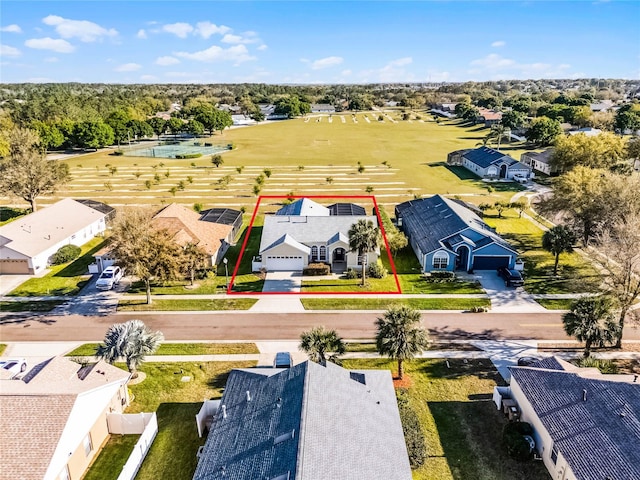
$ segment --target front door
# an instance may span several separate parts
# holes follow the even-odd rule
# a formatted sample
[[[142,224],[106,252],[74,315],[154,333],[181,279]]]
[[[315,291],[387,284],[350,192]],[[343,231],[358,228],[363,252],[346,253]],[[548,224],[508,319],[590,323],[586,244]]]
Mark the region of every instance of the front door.
[[[333,273],[342,273],[346,271],[346,249],[339,247],[333,250],[332,259],[332,263],[331,268]]]

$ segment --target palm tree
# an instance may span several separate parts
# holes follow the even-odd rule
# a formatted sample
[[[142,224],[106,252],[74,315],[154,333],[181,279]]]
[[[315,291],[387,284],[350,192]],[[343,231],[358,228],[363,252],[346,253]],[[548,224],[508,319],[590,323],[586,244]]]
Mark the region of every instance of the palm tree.
[[[342,339],[335,330],[327,330],[323,325],[312,329],[301,334],[301,340],[299,349],[307,353],[312,361],[325,365],[327,360],[327,355],[329,352],[328,360],[334,363],[339,363],[339,356],[345,353],[345,345]]]
[[[386,355],[390,358],[398,361],[398,378],[403,379],[403,361],[412,358],[427,347],[429,343],[427,331],[421,325],[421,315],[419,311],[405,305],[390,307],[382,316],[376,320],[377,331],[376,338],[377,351],[382,355]]]
[[[610,298],[602,296],[580,298],[573,303],[569,312],[565,313],[562,318],[565,332],[574,337],[579,341],[585,343],[584,358],[589,357],[591,348],[593,346],[601,347],[614,342],[619,334],[620,325],[616,320],[612,302]]]
[[[146,355],[153,354],[157,349],[164,338],[160,331],[153,332],[140,320],[131,320],[125,323],[113,324],[107,331],[105,336],[104,343],[99,345],[96,351],[96,356],[111,364],[121,359],[125,361],[128,369],[132,374],[132,378],[137,377],[137,369],[142,363]]]
[[[557,225],[544,232],[542,239],[542,247],[551,253],[555,256],[555,261],[553,275],[556,277],[559,260],[560,253],[571,253],[573,250],[573,245],[576,241],[576,237],[572,230],[562,225]]]
[[[487,141],[491,139],[495,139],[497,146],[497,150],[500,150],[500,147],[502,138],[510,139],[511,129],[501,124],[495,124],[491,126],[491,131],[485,137]]]
[[[348,232],[349,238],[349,246],[352,251],[357,251],[362,260],[362,286],[365,286],[366,268],[366,259],[369,252],[375,251],[378,247],[381,239],[379,230],[371,220],[366,220],[362,219],[352,225]]]

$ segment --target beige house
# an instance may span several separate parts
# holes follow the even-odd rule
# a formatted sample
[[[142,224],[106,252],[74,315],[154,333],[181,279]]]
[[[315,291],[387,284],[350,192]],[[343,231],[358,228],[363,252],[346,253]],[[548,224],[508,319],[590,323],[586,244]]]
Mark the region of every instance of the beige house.
[[[38,274],[47,268],[51,256],[62,246],[71,244],[81,246],[96,236],[105,231],[107,214],[73,199],[66,198],[52,205],[20,218],[0,228],[0,274]]]
[[[55,357],[33,367],[19,380],[0,379],[0,416],[2,423],[0,430],[0,480],[74,480],[82,478],[85,471],[108,438],[107,413],[121,413],[128,403],[127,383],[131,374],[102,361],[84,367],[64,357]]]
[[[551,175],[557,173],[557,169],[551,167],[550,161],[553,154],[553,147],[540,152],[526,152],[521,155],[520,162],[525,165],[536,171],[541,172],[547,175]]]
[[[554,480],[631,480],[640,479],[640,383],[637,375],[604,375],[594,368],[580,368],[554,357],[549,357],[528,367],[512,367],[510,387],[495,387],[503,405],[508,402],[515,410],[511,415],[531,424],[534,430],[535,449]]]

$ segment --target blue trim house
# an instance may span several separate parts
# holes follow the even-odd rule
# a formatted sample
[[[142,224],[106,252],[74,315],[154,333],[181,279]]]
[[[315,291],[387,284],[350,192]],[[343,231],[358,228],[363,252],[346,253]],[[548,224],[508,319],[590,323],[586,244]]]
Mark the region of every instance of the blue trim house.
[[[448,154],[447,163],[450,165],[459,165],[464,167],[468,170],[483,178],[496,179],[513,179],[516,174],[528,179],[531,175],[531,168],[519,162],[515,159],[496,150],[484,146],[476,149],[468,149],[455,151]]]
[[[475,213],[461,204],[439,195],[428,198],[413,200],[398,205],[394,210],[398,225],[405,233],[421,265],[424,272],[444,271],[494,270],[502,266],[514,268],[517,252],[492,229]]]

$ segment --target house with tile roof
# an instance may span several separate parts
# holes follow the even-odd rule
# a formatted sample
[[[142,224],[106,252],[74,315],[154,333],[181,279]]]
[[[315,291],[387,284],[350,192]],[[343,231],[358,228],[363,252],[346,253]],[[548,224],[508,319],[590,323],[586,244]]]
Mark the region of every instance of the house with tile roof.
[[[168,231],[177,244],[184,246],[188,243],[195,244],[207,253],[209,260],[209,266],[214,266],[221,261],[228,248],[233,242],[239,228],[238,223],[242,223],[242,212],[229,209],[214,209],[199,213],[189,208],[174,203],[165,207],[156,214],[151,221],[154,227]]]
[[[490,109],[483,108],[479,108],[479,112],[475,119],[475,123],[483,123],[487,127],[500,123],[502,119],[502,112],[495,111]]]
[[[0,430],[0,480],[64,480],[81,478],[87,468],[99,452],[109,435],[107,415],[111,413],[122,413],[129,402],[127,387],[130,373],[103,362],[82,366],[65,357],[54,357],[35,366],[18,380],[0,379],[0,416],[2,423]]]
[[[308,198],[303,198],[281,208],[273,215],[266,215],[262,232],[258,258],[254,262],[254,269],[265,269],[269,271],[301,271],[310,263],[318,262],[330,265],[332,272],[341,273],[349,268],[360,269],[361,267],[357,252],[350,251],[348,233],[352,226],[360,220],[371,221],[376,227],[378,224],[376,215],[367,215],[363,207],[348,203],[337,203],[326,207]],[[380,253],[378,249],[367,254],[367,264],[375,263]]]
[[[512,179],[516,176],[527,178],[531,177],[531,168],[519,162],[513,158],[497,150],[485,146],[475,149],[467,149],[455,151],[448,154],[447,161],[448,165],[462,166],[473,173],[482,178],[491,179]]]
[[[325,366],[307,361],[287,369],[261,368],[233,370],[230,374],[217,412],[198,462],[193,480],[244,480],[253,479],[286,480],[321,480],[330,479],[353,480],[410,480],[412,476],[391,375],[389,371],[375,370],[350,371],[328,362]]]
[[[640,478],[640,382],[637,375],[604,375],[594,368],[579,368],[558,358],[544,359],[527,367],[510,367],[511,381],[508,393],[517,404],[521,420],[530,423],[534,430],[535,449],[553,478],[572,480],[634,480]]]
[[[514,269],[517,252],[475,213],[461,204],[440,195],[435,195],[431,197],[407,201],[395,207],[395,215],[398,226],[407,236],[409,242],[421,265],[424,272],[445,271],[494,270],[503,266]]]
[[[50,258],[61,246],[70,245],[82,246],[96,236],[102,234],[106,228],[106,218],[113,209],[104,204],[100,204],[99,208],[92,208],[98,204],[86,204],[70,198],[65,198],[50,206],[42,208],[32,213],[0,227],[0,274],[38,274],[44,271],[50,263]]]

